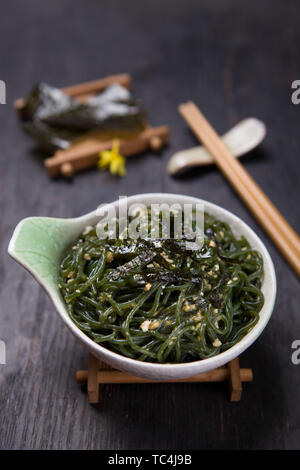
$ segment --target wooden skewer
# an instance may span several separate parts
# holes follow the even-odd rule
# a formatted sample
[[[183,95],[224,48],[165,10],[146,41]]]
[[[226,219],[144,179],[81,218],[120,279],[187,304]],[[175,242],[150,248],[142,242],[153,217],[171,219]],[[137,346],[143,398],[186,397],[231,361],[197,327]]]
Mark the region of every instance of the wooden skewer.
[[[215,162],[249,208],[298,275],[300,277],[300,238],[272,203],[237,159],[235,159],[212,127],[197,107],[193,102],[188,102],[179,106],[179,111],[182,116],[198,138],[208,150],[215,160]]]
[[[99,92],[103,90],[107,87],[114,83],[117,83],[129,89],[131,85],[131,78],[129,74],[120,74],[109,76],[104,78],[83,83],[63,88],[61,90],[69,96],[76,97],[79,101],[84,102],[90,97]],[[14,105],[15,109],[20,110],[25,106],[26,102],[25,98],[20,98],[14,101]]]

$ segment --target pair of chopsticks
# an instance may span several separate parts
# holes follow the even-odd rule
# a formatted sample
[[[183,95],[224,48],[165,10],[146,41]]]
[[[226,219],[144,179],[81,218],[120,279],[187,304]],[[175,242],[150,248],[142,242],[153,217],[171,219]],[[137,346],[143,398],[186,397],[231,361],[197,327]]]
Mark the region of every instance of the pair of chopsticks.
[[[216,164],[229,181],[250,210],[298,275],[300,277],[300,238],[272,203],[237,159],[231,154],[218,135],[197,107],[193,102],[188,102],[179,106],[179,112],[193,131],[199,140],[201,140],[214,159]]]

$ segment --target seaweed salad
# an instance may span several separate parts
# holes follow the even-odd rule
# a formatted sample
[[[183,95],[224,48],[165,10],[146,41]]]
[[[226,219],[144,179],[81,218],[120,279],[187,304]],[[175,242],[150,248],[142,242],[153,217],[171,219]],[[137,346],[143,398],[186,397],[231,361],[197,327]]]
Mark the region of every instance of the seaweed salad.
[[[84,133],[91,130],[139,132],[145,127],[145,114],[138,101],[134,100],[131,94],[127,89],[116,83],[109,86],[103,91],[97,95],[90,97],[86,102],[82,103],[66,94],[61,90],[44,83],[40,83],[32,89],[21,112],[24,130],[38,141],[41,146],[50,151],[68,148],[74,140],[78,138]]]
[[[241,340],[257,322],[265,299],[261,290],[263,271],[263,262],[261,254],[252,248],[244,237],[236,239],[229,225],[206,213],[204,217],[204,243],[199,250],[188,250],[182,240],[156,238],[132,239],[119,236],[115,239],[99,239],[95,227],[86,227],[81,236],[66,252],[60,266],[59,286],[70,316],[75,325],[97,343],[117,353],[136,360],[163,363],[179,363],[209,358],[226,350]]]

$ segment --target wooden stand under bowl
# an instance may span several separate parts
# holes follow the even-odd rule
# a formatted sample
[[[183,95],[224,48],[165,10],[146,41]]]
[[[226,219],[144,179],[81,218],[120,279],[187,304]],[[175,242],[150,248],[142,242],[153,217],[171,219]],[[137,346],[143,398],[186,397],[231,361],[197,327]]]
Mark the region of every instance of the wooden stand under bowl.
[[[89,354],[88,361],[88,370],[78,370],[76,373],[76,382],[79,384],[87,384],[88,399],[89,403],[94,404],[99,403],[100,399],[100,392],[99,394],[100,385],[108,384],[151,383],[183,383],[218,382],[228,382],[229,388],[229,400],[232,402],[237,402],[241,400],[242,392],[242,382],[252,382],[253,378],[253,371],[249,368],[240,368],[239,363],[239,358],[235,358],[226,365],[205,373],[195,375],[189,378],[183,379],[161,380],[155,380],[140,378],[112,368],[108,365],[99,360],[91,354]]]

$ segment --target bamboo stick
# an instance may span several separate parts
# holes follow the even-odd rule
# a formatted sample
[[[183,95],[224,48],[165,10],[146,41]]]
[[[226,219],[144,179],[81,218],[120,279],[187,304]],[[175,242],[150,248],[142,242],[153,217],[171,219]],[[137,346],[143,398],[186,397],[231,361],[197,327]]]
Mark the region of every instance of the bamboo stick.
[[[191,383],[193,382],[197,383],[212,382],[222,382],[230,379],[230,370],[226,367],[221,367],[205,373],[195,375],[189,378],[182,379],[154,380],[137,377],[124,372],[116,370],[98,370],[97,375],[97,381],[99,384],[126,383],[176,383],[187,382]],[[253,379],[252,369],[248,368],[242,368],[238,370],[240,382],[251,382]],[[83,384],[87,383],[88,377],[88,371],[80,370],[76,374],[76,382],[79,384]]]
[[[242,390],[241,370],[239,366],[239,358],[237,357],[228,363],[229,381],[229,385],[230,401],[232,401],[237,402],[241,400]]]
[[[114,83],[117,83],[121,85],[126,88],[130,88],[131,84],[131,78],[129,74],[120,74],[118,75],[113,75],[103,78],[63,88],[62,87],[62,91],[70,96],[77,97],[81,95],[86,95],[90,96],[103,90]]]
[[[89,354],[88,361],[88,371],[87,377],[88,395],[88,399],[90,403],[98,403],[99,401],[99,386],[97,380],[97,372],[99,364],[99,362],[97,358],[91,354]]]
[[[300,277],[300,238],[272,203],[237,159],[234,158],[230,152],[225,146],[215,131],[200,111],[192,101],[179,106],[179,112],[191,128],[195,134],[208,150],[214,158],[217,165],[249,208],[298,275]]]
[[[131,78],[129,74],[121,74],[117,75],[113,75],[103,78],[63,88],[61,90],[68,95],[77,98],[82,102],[86,101],[90,97],[95,94],[100,92],[113,83],[117,83],[129,89],[131,86]],[[25,106],[26,102],[25,98],[20,98],[14,101],[14,105],[15,109],[20,110]]]

